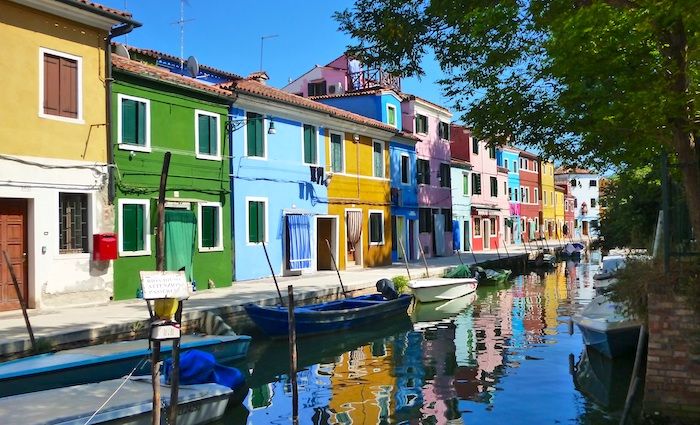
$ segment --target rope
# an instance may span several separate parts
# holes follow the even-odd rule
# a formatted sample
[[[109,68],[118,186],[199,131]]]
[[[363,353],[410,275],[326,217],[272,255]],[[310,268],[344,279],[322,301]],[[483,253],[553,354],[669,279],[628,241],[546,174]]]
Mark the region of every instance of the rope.
[[[145,357],[137,363],[137,364],[127,376],[125,376],[121,384],[117,388],[107,399],[88,419],[83,425],[88,425],[94,418],[111,400],[126,383],[129,379],[142,364],[144,364],[148,357]]]

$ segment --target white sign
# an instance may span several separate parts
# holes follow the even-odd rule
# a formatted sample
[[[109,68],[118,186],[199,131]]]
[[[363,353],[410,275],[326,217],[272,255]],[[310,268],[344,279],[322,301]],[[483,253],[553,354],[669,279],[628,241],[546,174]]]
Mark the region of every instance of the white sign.
[[[183,271],[141,271],[140,276],[144,299],[148,300],[169,298],[181,300],[189,298],[189,285]]]

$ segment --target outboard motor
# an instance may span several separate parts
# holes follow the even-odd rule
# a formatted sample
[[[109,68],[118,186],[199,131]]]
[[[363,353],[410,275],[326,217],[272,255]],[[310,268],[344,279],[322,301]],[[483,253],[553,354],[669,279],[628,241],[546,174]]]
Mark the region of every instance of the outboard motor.
[[[377,281],[376,286],[377,291],[381,293],[386,300],[392,300],[398,298],[399,295],[395,289],[392,281],[388,279],[384,278]]]

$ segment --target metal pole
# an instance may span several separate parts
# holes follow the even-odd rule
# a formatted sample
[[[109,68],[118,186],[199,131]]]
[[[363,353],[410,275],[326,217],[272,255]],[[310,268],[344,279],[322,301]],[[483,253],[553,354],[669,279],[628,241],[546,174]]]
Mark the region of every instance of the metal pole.
[[[278,295],[281,307],[285,305],[284,304],[280,289],[271,262],[267,251],[266,246],[264,241],[261,241],[268,264],[273,278]]]
[[[7,252],[3,250],[3,253],[5,261],[9,270],[14,287],[21,307],[25,323],[30,339],[33,353],[37,350],[35,338],[29,319],[27,311],[27,306],[20,289],[18,283],[14,268],[11,263]]]
[[[670,269],[670,245],[671,247],[670,238],[670,194],[668,166],[668,154],[664,152],[661,161],[662,200],[663,220],[663,255],[664,273],[669,273]]]
[[[341,289],[346,299],[348,297],[341,278],[337,264],[328,239],[325,239],[332,261],[338,277],[340,283]]]
[[[294,424],[298,424],[298,396],[297,373],[297,361],[296,338],[296,329],[295,324],[293,287],[291,284],[287,286],[289,303],[288,308],[288,328],[289,348],[290,364],[289,375],[292,387],[293,419]]]
[[[412,280],[411,278],[409,266],[406,254],[406,252],[402,241],[399,237],[398,240],[403,256],[405,265],[406,268],[409,281]]]

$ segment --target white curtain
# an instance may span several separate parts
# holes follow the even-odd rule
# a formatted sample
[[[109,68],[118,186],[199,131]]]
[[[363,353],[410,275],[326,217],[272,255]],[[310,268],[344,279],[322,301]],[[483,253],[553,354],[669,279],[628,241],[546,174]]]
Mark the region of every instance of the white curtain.
[[[361,239],[362,225],[362,211],[346,211],[347,225],[347,236],[348,240],[354,248],[359,243]]]
[[[434,220],[435,250],[435,254],[438,256],[445,256],[445,217],[442,213],[434,215]]]

